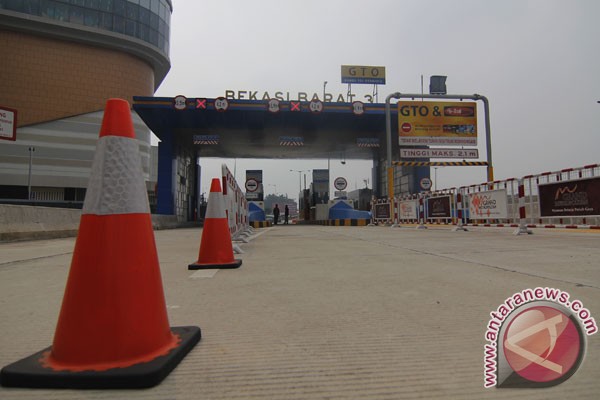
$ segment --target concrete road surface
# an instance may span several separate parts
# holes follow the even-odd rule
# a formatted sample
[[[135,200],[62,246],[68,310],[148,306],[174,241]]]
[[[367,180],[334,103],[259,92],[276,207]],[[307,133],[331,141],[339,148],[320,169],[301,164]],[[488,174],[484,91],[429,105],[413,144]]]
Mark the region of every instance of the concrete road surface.
[[[373,227],[278,226],[257,231],[251,242],[241,245],[243,264],[238,270],[189,271],[186,265],[197,260],[201,229],[155,231],[169,318],[172,326],[199,325],[204,338],[159,386],[142,390],[59,390],[0,388],[0,399],[329,399],[566,399],[600,399],[600,334],[588,336],[585,360],[574,376],[558,386],[542,389],[484,389],[484,337],[492,313],[510,296],[527,288],[545,287],[561,289],[579,301],[600,321],[600,231],[535,229],[533,235],[513,236],[513,229],[477,227],[465,232],[452,232],[449,227],[435,226],[428,229]],[[74,238],[0,244],[0,368],[51,345],[74,246]]]

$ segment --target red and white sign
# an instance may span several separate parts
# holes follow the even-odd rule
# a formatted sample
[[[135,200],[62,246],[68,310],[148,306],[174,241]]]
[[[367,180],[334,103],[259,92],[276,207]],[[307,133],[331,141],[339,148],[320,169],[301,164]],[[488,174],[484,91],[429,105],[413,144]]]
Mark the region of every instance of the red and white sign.
[[[334,186],[337,190],[342,191],[347,188],[347,181],[346,179],[342,177],[339,177],[334,180]]]
[[[401,219],[417,219],[418,217],[417,208],[418,210],[418,202],[415,198],[414,200],[407,200],[399,202],[399,215]]]
[[[471,219],[503,219],[508,218],[507,197],[506,189],[487,191],[469,194],[469,210]]]
[[[419,183],[421,188],[422,189],[427,191],[431,189],[432,185],[432,182],[430,178],[426,177],[425,177],[421,179]]]
[[[4,140],[8,140],[15,141],[16,139],[17,114],[17,110],[0,106],[0,139]]]
[[[245,187],[248,192],[255,192],[258,188],[258,182],[254,179],[250,178],[252,179],[248,179],[245,184]]]

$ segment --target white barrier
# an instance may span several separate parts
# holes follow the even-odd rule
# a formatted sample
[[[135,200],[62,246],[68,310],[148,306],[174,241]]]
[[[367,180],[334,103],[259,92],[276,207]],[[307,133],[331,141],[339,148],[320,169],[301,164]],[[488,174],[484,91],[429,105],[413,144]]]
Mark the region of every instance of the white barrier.
[[[225,201],[225,205],[229,228],[232,238],[235,239],[249,228],[248,213],[248,203],[242,191],[238,185],[233,175],[229,170],[226,164],[222,164],[222,189]]]
[[[578,168],[570,168],[555,172],[546,172],[535,175],[530,175],[523,177],[524,189],[525,193],[524,197],[526,221],[528,227],[536,227],[541,226],[550,228],[559,225],[563,225],[570,228],[580,226],[590,226],[595,228],[600,226],[600,215],[592,215],[584,211],[579,215],[543,215],[539,205],[543,199],[540,199],[540,186],[555,184],[562,187],[557,188],[557,196],[565,196],[569,190],[576,190],[575,183],[585,180],[600,181],[600,164],[593,164]],[[596,191],[596,197],[588,199],[590,202],[594,201],[598,202],[600,196]]]
[[[373,218],[376,223],[411,224],[418,223],[421,227],[426,223],[453,223],[461,229],[463,225],[505,227],[519,227],[519,233],[531,233],[525,228],[538,227],[555,227],[600,229],[600,165],[595,164],[582,167],[526,176],[520,179],[513,178],[474,185],[431,192],[427,192],[389,199],[373,199]]]

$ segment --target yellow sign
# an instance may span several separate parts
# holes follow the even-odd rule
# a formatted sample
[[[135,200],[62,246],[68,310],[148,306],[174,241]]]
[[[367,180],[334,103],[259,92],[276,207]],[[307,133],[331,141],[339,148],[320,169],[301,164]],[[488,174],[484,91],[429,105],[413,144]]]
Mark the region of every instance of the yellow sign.
[[[385,67],[381,66],[359,66],[341,65],[341,73],[342,83],[357,84],[385,84]]]
[[[418,101],[401,101],[397,103],[398,113],[399,145],[440,145],[473,146],[477,145],[477,108],[475,102],[440,102]]]

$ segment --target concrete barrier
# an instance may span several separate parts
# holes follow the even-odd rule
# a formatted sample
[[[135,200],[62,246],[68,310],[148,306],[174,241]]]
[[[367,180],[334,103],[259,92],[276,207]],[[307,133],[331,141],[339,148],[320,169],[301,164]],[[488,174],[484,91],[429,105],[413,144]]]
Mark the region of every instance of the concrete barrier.
[[[0,241],[30,240],[60,238],[77,236],[81,214],[81,210],[50,207],[13,205],[0,204]],[[172,229],[182,227],[196,226],[196,223],[179,223],[175,215],[152,215],[152,222],[154,230],[165,229]]]
[[[42,239],[67,237],[76,235],[78,229],[81,212],[82,210],[32,206],[6,205],[0,205],[0,241]]]

